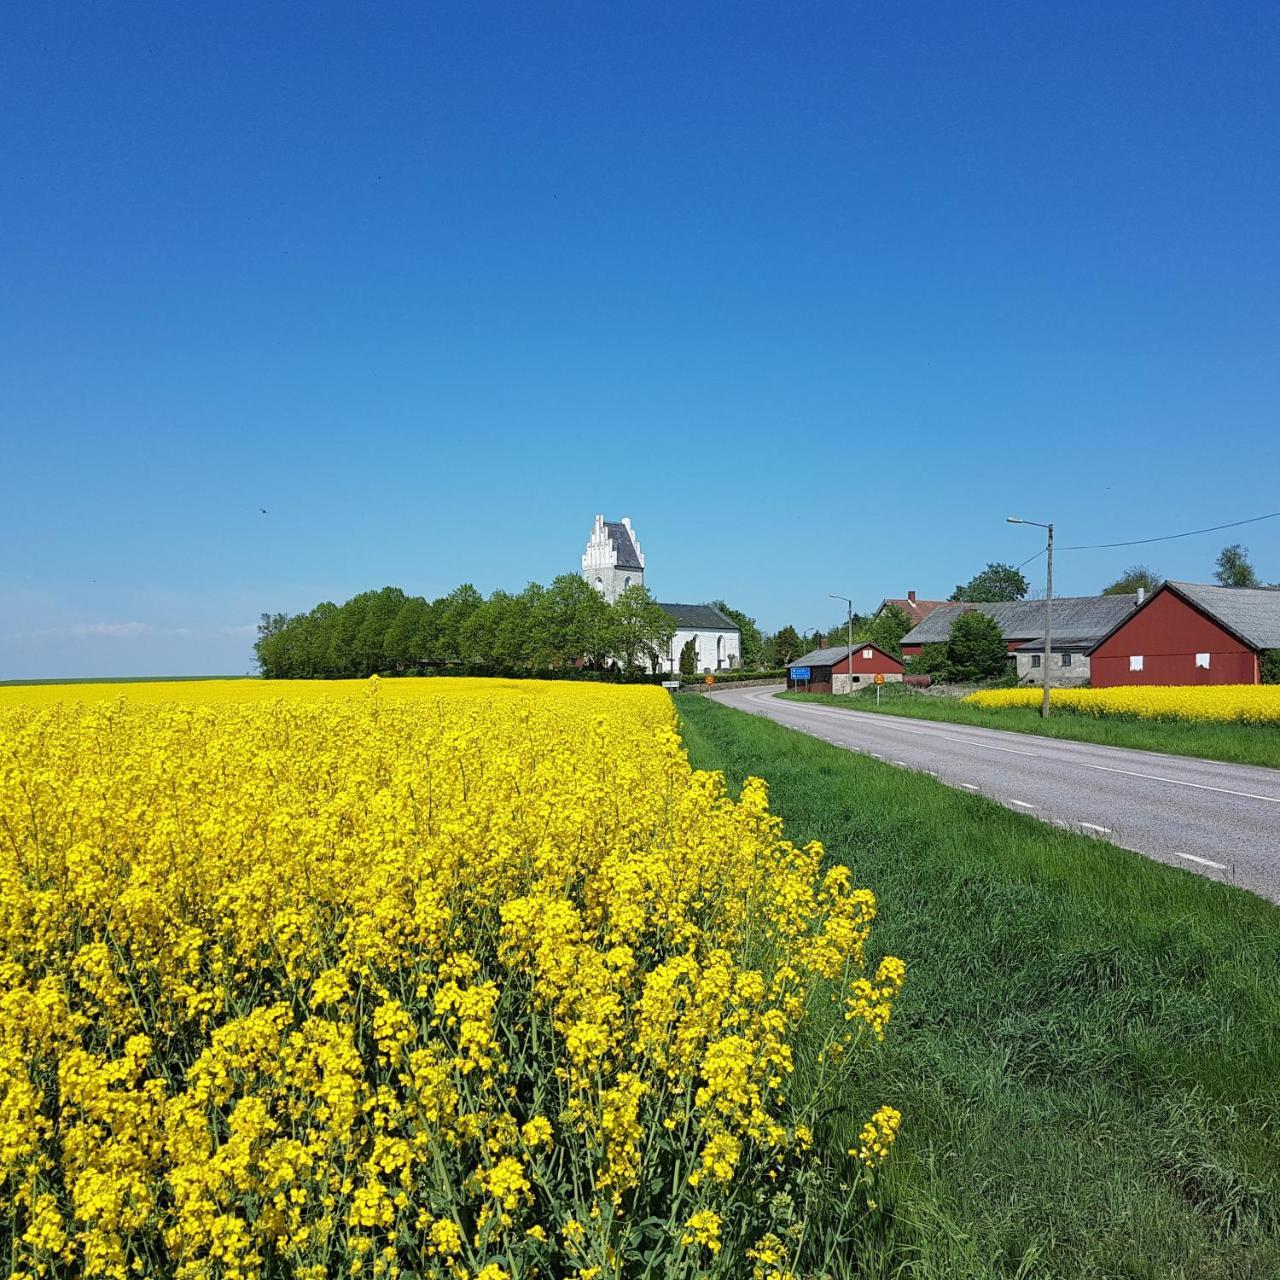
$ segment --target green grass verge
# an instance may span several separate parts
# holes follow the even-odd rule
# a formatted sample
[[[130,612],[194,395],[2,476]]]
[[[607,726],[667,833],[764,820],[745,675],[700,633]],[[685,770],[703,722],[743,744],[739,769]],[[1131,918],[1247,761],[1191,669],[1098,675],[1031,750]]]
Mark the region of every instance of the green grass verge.
[[[780,695],[790,700],[821,702],[841,707],[923,719],[960,723],[1051,737],[1246,764],[1280,767],[1280,731],[1233,723],[1214,724],[1191,721],[1142,721],[1092,718],[1057,709],[1046,722],[1035,708],[984,709],[955,698],[926,695],[900,685],[883,685],[878,708],[872,686],[851,695],[792,693]]]
[[[1280,1275],[1280,910],[1247,893],[1009,812],[1002,807],[693,695],[676,698],[684,739],[695,767],[723,770],[735,794],[745,775],[762,775],[792,840],[817,839],[880,898],[872,948],[905,959],[909,978],[884,1045],[872,1050],[849,1110],[860,1117],[884,1101],[903,1109],[905,1123],[887,1174],[878,1221],[870,1223],[859,1274],[894,1280],[986,1280],[991,1277],[1271,1280]]]

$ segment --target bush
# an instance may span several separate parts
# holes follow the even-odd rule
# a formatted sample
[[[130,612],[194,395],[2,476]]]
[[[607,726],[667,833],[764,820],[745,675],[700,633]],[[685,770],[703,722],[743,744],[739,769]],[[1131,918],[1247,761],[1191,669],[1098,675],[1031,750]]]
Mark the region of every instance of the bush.
[[[948,669],[946,642],[932,642],[923,645],[920,652],[907,659],[904,665],[907,674],[928,676],[941,680],[946,678]]]
[[[977,610],[970,610],[959,615],[953,623],[946,649],[948,678],[958,682],[981,682],[1002,677],[1007,673],[1009,658],[999,626],[992,617]]]
[[[1262,684],[1280,684],[1280,650],[1269,650],[1262,653],[1260,663],[1260,679]]]

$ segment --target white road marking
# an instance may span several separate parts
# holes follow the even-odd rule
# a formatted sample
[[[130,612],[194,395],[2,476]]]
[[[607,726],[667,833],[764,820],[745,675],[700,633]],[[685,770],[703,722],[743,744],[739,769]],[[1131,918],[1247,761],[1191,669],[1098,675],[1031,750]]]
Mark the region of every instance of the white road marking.
[[[1280,804],[1280,796],[1270,796],[1172,778],[1076,760],[1071,760],[1070,764],[1078,767],[1195,789]],[[1023,750],[1002,746],[979,739],[974,739],[906,725],[894,721],[894,717],[881,715],[876,717],[876,723],[906,733],[934,737],[991,750],[1052,760],[1053,752]],[[808,714],[826,714],[847,717],[848,711],[816,707],[806,708]],[[1197,764],[1214,762],[1194,760]],[[856,713],[852,714],[870,715],[875,713]],[[1090,745],[1082,743],[1072,743],[1072,745]]]
[[[964,789],[974,792],[979,791],[979,788],[974,784],[963,783],[959,785]]]
[[[1190,854],[1173,851],[1173,855],[1207,867],[1222,870],[1227,869],[1224,864]]]
[[[883,760],[884,756],[878,753],[872,752],[868,754],[870,754],[874,759]]]
[[[1014,799],[1009,802],[1015,806],[1026,809],[1032,809],[1036,807],[1035,804]]]
[[[928,770],[923,770],[927,775],[933,778],[937,778],[939,776],[936,771]]]
[[[1079,825],[1082,829],[1092,831],[1103,835],[1107,835],[1111,833],[1111,828],[1106,827],[1082,821]]]
[[[903,767],[907,767],[906,762],[901,760],[896,760],[892,762],[892,763],[898,766]]]

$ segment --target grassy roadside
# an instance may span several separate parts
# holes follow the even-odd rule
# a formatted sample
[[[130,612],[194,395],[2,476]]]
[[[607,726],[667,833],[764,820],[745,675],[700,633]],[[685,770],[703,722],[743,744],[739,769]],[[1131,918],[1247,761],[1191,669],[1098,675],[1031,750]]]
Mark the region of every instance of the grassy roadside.
[[[795,840],[818,839],[881,899],[872,945],[907,960],[909,982],[884,1045],[868,1060],[865,1084],[849,1102],[856,1114],[890,1102],[905,1113],[865,1274],[888,1280],[985,1280],[989,1277],[1273,1280],[1280,1266],[1280,911],[1251,895],[1067,832],[692,694],[677,699],[685,742],[695,767],[722,769],[734,790],[749,773],[768,778],[772,805]]]
[[[1046,723],[1035,708],[982,709],[957,699],[922,694],[900,685],[883,685],[879,708],[872,687],[851,695],[792,693],[780,695],[790,700],[819,702],[862,711],[966,724],[1119,747],[1280,768],[1280,731],[1232,723],[1148,722],[1097,719],[1057,709]]]

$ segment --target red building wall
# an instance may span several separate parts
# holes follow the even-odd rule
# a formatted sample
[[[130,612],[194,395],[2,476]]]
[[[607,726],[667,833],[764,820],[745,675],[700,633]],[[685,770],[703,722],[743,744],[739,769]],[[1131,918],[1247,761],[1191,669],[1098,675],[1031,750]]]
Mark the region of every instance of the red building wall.
[[[1218,624],[1166,589],[1135,613],[1091,654],[1090,676],[1093,687],[1125,685],[1185,685],[1246,684],[1259,682],[1258,655]],[[1143,671],[1130,671],[1130,655],[1143,656]],[[1210,654],[1209,669],[1196,667],[1196,653]]]
[[[878,674],[903,674],[903,663],[873,646],[859,646],[855,644],[851,658],[847,658],[832,667],[832,672],[866,677]],[[872,658],[864,658],[864,653],[869,648]]]

